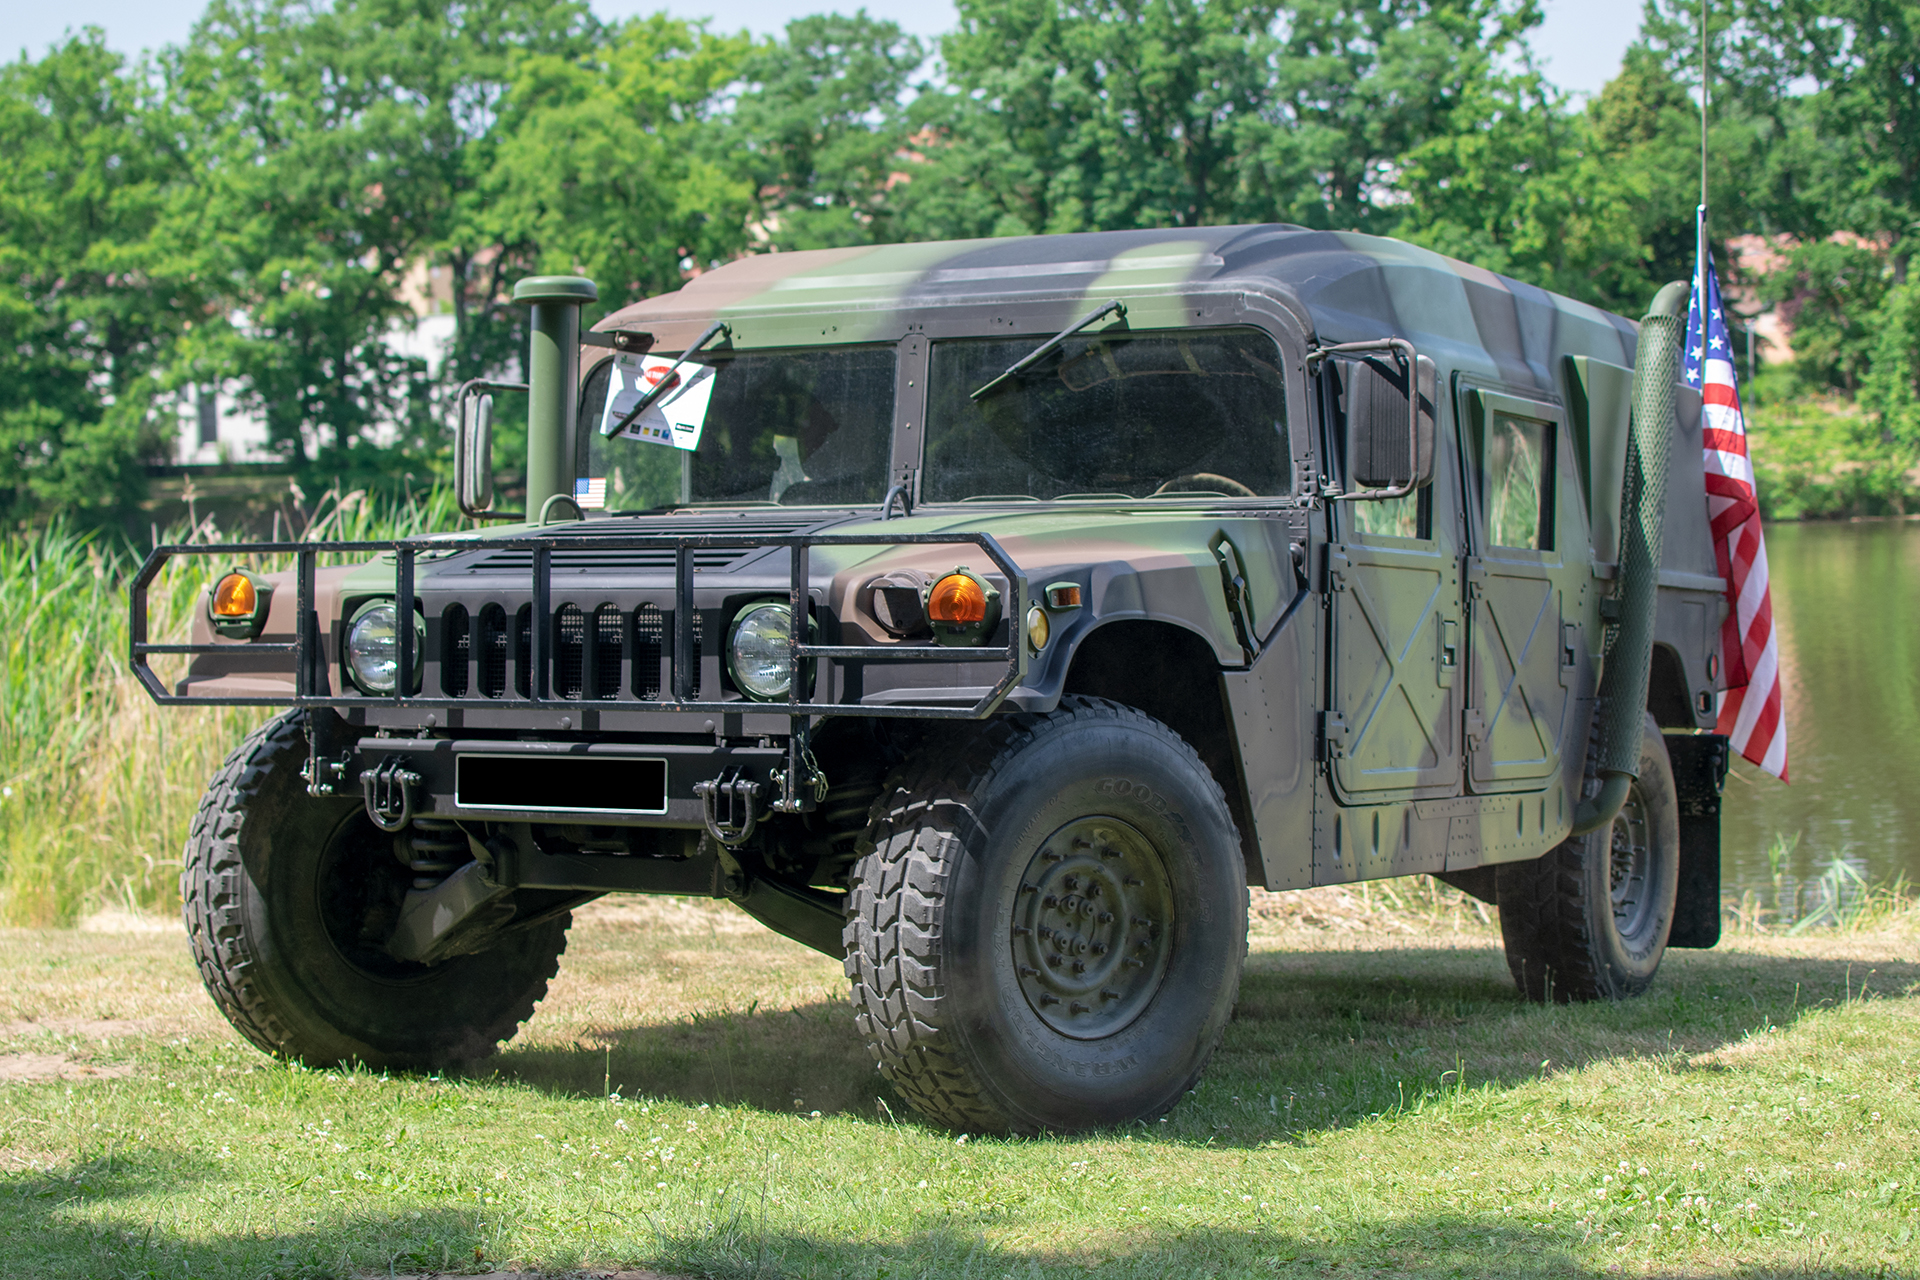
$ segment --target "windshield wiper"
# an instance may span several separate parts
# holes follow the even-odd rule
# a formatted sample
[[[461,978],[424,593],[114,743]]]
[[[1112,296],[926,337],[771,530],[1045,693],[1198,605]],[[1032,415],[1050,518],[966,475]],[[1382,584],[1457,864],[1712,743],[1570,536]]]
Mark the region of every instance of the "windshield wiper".
[[[1071,337],[1092,325],[1109,314],[1116,314],[1123,322],[1126,315],[1126,306],[1117,299],[1109,301],[1044,343],[991,381],[972,392],[970,398],[977,401],[1051,352]]]
[[[706,347],[717,335],[730,335],[730,326],[725,321],[717,321],[696,339],[654,385],[649,388],[621,420],[609,427],[602,427],[603,436],[611,437],[628,427],[634,421],[650,406],[678,383],[677,374],[681,367],[696,354]]]

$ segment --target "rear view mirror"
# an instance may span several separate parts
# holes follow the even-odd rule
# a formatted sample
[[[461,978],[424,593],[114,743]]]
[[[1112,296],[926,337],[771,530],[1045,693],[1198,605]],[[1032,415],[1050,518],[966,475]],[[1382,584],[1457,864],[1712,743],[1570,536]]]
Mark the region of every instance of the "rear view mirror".
[[[1432,361],[1411,355],[1410,345],[1405,352],[1397,348],[1340,365],[1346,424],[1346,464],[1350,499],[1397,497],[1429,484],[1432,479],[1435,429],[1434,406],[1436,374]],[[1416,371],[1417,408],[1409,393],[1409,365]],[[1381,489],[1377,496],[1364,490]]]
[[[493,499],[492,442],[493,391],[526,391],[525,387],[517,384],[497,383],[476,379],[463,385],[458,393],[454,448],[456,498],[461,512],[474,519],[521,519],[521,514],[490,511]]]

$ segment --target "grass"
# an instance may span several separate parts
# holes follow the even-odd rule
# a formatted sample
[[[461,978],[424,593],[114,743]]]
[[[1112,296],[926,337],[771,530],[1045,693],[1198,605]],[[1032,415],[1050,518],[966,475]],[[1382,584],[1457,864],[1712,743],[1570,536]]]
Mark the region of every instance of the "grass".
[[[154,705],[128,671],[127,585],[140,560],[130,550],[55,526],[0,536],[0,715],[0,921],[17,925],[65,924],[107,906],[137,910],[177,910],[180,851],[194,808],[224,757],[264,713],[246,708],[161,708]],[[326,494],[315,505],[302,537],[367,539],[452,527],[451,498],[442,490],[380,507],[359,494]],[[209,575],[225,571],[226,563],[174,560],[150,589],[152,637],[183,641]],[[224,536],[209,519],[158,536],[167,541],[219,542]]]
[[[1712,953],[1672,953],[1651,996],[1618,1006],[1531,1008],[1513,995],[1492,929],[1454,898],[1412,904],[1384,931],[1378,903],[1315,890],[1257,918],[1239,1013],[1206,1079],[1164,1122],[1078,1137],[1011,1140],[954,1134],[920,1125],[876,1077],[855,1038],[837,966],[713,903],[620,899],[584,911],[549,1001],[484,1075],[432,1078],[312,1071],[270,1061],[235,1039],[203,996],[179,934],[0,933],[1,1077],[0,1271],[21,1275],[248,1277],[649,1266],[677,1275],[822,1277],[1261,1276],[1294,1274],[1759,1276],[1911,1274],[1920,1215],[1920,952],[1912,913],[1848,934],[1737,936]]]

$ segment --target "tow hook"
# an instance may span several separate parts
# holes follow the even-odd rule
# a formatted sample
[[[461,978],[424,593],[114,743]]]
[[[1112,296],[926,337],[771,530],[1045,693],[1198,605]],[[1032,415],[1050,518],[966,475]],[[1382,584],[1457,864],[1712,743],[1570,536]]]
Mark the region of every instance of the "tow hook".
[[[389,755],[371,770],[364,770],[360,776],[368,817],[383,831],[397,832],[408,826],[413,816],[412,789],[423,783],[421,776],[405,767],[405,761],[399,756]]]
[[[716,779],[704,780],[695,784],[693,790],[703,803],[703,818],[707,832],[718,843],[728,848],[738,847],[750,837],[757,823],[757,804],[762,784],[745,778],[737,768],[730,767]]]

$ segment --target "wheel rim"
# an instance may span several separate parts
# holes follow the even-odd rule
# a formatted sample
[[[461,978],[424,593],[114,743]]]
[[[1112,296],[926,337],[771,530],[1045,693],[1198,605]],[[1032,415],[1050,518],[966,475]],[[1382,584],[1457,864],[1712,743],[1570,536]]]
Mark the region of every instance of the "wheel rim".
[[[1634,786],[1611,826],[1609,879],[1612,910],[1616,929],[1623,940],[1634,940],[1644,931],[1653,912],[1652,873],[1652,852],[1646,807],[1638,787]]]
[[[1082,1040],[1100,1039],[1120,1032],[1143,1012],[1161,985],[1172,953],[1173,889],[1161,854],[1139,830],[1116,818],[1090,815],[1062,826],[1043,841],[1024,872],[1012,911],[1011,950],[1020,988],[1034,1014],[1059,1034]]]

